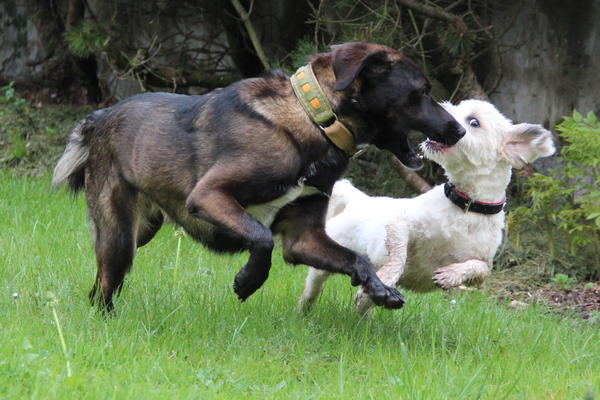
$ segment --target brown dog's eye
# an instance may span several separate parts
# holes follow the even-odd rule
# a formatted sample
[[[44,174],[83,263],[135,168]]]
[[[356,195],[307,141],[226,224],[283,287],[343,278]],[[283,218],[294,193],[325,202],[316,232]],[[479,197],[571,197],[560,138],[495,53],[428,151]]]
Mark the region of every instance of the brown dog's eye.
[[[376,64],[372,65],[369,69],[369,72],[373,74],[374,75],[376,75],[380,76],[389,73],[390,69],[390,65],[387,63],[383,63],[381,64]]]

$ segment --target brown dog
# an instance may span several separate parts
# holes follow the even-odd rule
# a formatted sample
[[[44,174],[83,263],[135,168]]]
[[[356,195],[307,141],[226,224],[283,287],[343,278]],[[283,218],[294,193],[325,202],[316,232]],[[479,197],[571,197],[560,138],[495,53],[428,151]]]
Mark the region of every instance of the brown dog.
[[[342,174],[348,163],[347,155],[325,137],[320,127],[311,121],[291,88],[289,77],[277,71],[263,77],[244,80],[202,96],[151,93],[134,96],[108,108],[94,112],[76,126],[71,133],[64,153],[55,170],[53,181],[54,186],[68,179],[72,190],[85,189],[94,234],[98,273],[90,296],[110,311],[114,292],[120,288],[133,260],[135,249],[149,242],[161,226],[165,215],[184,228],[190,236],[216,251],[232,252],[250,250],[249,260],[235,277],[234,290],[243,301],[263,285],[269,274],[274,235],[281,235],[284,260],[351,276],[352,285],[361,285],[376,304],[391,308],[400,308],[404,302],[402,294],[380,282],[366,258],[338,245],[324,234],[324,218],[333,184]],[[404,134],[410,129],[419,130],[433,140],[452,146],[464,135],[464,129],[429,96],[429,83],[415,65],[395,50],[376,44],[358,42],[334,46],[332,52],[311,56],[310,63],[325,95],[341,121],[349,127],[357,144],[372,144],[391,151],[408,166],[417,166],[420,162]]]

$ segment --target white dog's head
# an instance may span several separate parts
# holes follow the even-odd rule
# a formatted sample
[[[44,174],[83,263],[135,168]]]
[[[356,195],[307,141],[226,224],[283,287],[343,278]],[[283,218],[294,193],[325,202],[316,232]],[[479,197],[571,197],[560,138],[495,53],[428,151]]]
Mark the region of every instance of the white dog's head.
[[[507,170],[510,177],[510,167],[520,168],[538,158],[548,156],[554,153],[555,149],[551,133],[540,125],[524,123],[514,124],[502,114],[491,104],[485,101],[477,100],[464,100],[460,104],[442,103],[443,107],[466,129],[466,134],[457,144],[451,147],[447,147],[439,143],[427,140],[420,145],[425,157],[434,161],[442,166],[448,175],[475,176],[488,176],[499,170]]]

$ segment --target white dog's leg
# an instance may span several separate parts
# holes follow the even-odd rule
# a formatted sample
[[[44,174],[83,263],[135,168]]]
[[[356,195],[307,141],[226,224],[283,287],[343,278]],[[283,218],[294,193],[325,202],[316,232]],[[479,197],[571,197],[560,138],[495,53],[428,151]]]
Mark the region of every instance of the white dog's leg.
[[[309,269],[305,283],[304,289],[298,304],[300,309],[309,309],[322,291],[326,280],[331,274],[325,271],[309,267]]]
[[[433,280],[435,284],[444,289],[455,287],[461,284],[477,284],[483,282],[491,272],[490,266],[482,260],[473,259],[460,263],[455,263],[436,269],[433,274]]]
[[[298,307],[303,310],[308,310],[312,305],[322,291],[326,280],[332,274],[325,271],[309,267],[303,291],[298,303]],[[334,217],[327,221],[326,228],[327,235],[335,241],[343,246],[347,246],[345,233],[351,229],[351,224],[342,212]],[[338,192],[342,189],[347,189],[351,191],[361,192],[351,186],[349,182],[343,182],[337,186]],[[349,199],[341,195],[336,201],[346,207]]]
[[[397,286],[400,279],[403,273],[407,258],[408,241],[409,237],[407,224],[402,217],[395,217],[386,227],[386,234],[385,243],[387,252],[382,265],[377,272],[378,277],[387,285],[393,287]],[[363,314],[369,311],[374,305],[367,294],[361,288],[356,295],[356,310],[358,314]]]

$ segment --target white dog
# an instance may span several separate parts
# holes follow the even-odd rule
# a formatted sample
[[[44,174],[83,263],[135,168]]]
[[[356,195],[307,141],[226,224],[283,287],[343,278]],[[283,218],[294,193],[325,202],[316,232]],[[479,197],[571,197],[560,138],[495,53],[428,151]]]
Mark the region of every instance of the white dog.
[[[493,257],[501,242],[504,217],[505,192],[511,176],[511,167],[520,168],[538,158],[551,155],[555,150],[551,133],[539,125],[523,123],[514,125],[490,103],[478,100],[466,100],[457,105],[443,104],[446,110],[466,128],[467,134],[452,148],[429,140],[420,144],[424,156],[444,167],[449,183],[437,186],[416,198],[398,199],[383,197],[370,197],[352,186],[348,181],[340,181],[335,184],[329,205],[326,228],[328,235],[340,244],[367,256],[378,271],[378,275],[384,283],[417,291],[430,291],[436,287],[449,288],[464,284],[480,283],[491,273]],[[329,274],[323,271],[310,268],[300,302],[301,307],[310,306],[319,295]],[[372,305],[365,293],[359,291],[356,301],[358,312],[366,312]]]

